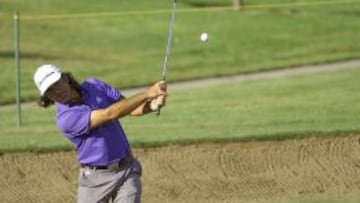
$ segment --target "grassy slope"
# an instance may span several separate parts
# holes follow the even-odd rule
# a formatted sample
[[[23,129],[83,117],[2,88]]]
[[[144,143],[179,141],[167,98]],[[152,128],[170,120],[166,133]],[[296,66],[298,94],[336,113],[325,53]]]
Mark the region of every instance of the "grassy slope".
[[[243,83],[237,83],[208,88],[171,92],[166,109],[162,110],[162,116],[149,115],[141,118],[129,117],[121,120],[131,142],[134,146],[155,145],[170,143],[182,143],[201,141],[216,141],[248,139],[276,139],[289,138],[300,135],[310,135],[337,134],[345,132],[359,132],[358,122],[360,113],[359,94],[360,87],[357,80],[360,76],[360,68],[355,68],[350,70],[319,74],[305,77],[296,77],[274,80],[251,81]],[[47,110],[38,108],[34,106],[27,106],[23,108],[24,126],[20,128],[15,127],[15,109],[0,108],[0,126],[2,130],[0,146],[0,151],[9,150],[26,150],[69,148],[68,142],[57,131],[54,124],[54,109]]]
[[[261,9],[251,8],[239,11],[180,12],[183,9],[206,5],[205,1],[189,0],[179,2],[179,10],[176,21],[174,42],[171,52],[168,79],[172,81],[204,77],[234,74],[238,73],[285,67],[294,65],[360,57],[359,39],[360,29],[358,18],[359,3],[301,7]],[[36,98],[37,93],[32,81],[32,75],[36,66],[43,63],[55,63],[73,72],[80,81],[91,74],[122,88],[147,84],[159,78],[166,41],[170,12],[135,15],[124,15],[35,20],[21,21],[22,83],[21,87],[23,100],[30,100]],[[158,0],[149,2],[143,1],[120,1],[110,0],[104,1],[86,0],[72,1],[50,0],[14,1],[0,0],[0,15],[3,20],[0,32],[2,43],[0,47],[0,58],[2,62],[0,103],[14,102],[15,76],[13,56],[13,27],[11,17],[14,8],[18,7],[23,16],[54,14],[131,11],[145,11],[171,8],[171,4]],[[206,44],[200,42],[199,35],[206,30],[210,35],[210,41]],[[265,1],[256,1],[256,4],[285,2],[279,0]],[[221,1],[206,1],[212,5],[222,5]],[[311,0],[304,0],[299,2],[314,2]]]

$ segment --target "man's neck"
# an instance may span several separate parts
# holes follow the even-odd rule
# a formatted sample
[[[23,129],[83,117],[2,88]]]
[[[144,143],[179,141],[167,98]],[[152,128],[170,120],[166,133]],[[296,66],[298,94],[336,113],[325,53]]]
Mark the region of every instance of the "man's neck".
[[[75,104],[79,104],[84,102],[82,97],[76,90],[72,90],[71,95],[72,95],[71,99],[72,98],[70,101],[70,103]]]

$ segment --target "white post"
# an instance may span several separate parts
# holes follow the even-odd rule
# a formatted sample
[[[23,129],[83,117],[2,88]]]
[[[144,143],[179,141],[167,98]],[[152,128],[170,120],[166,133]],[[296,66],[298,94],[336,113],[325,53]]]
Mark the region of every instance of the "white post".
[[[236,10],[240,10],[243,4],[242,0],[233,0],[233,8]]]
[[[19,12],[17,11],[15,11],[14,16],[14,28],[15,48],[15,58],[16,78],[16,96],[17,116],[17,126],[20,127],[21,125],[21,113],[20,88],[20,45],[19,47],[20,42],[19,38],[20,32],[20,21]]]

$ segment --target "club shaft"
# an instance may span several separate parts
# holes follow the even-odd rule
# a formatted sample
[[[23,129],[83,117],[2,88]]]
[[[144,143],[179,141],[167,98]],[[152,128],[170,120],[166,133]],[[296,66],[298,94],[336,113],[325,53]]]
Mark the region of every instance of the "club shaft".
[[[169,58],[171,45],[173,36],[173,31],[175,19],[176,7],[176,0],[173,0],[173,7],[172,12],[169,29],[165,54],[162,70],[161,79],[164,80],[166,79],[167,70],[167,66]]]
[[[161,80],[166,80],[167,68],[168,61],[169,59],[170,51],[173,35],[173,31],[175,19],[176,7],[176,1],[178,0],[171,0],[173,1],[173,5],[171,18],[170,22],[168,35],[166,48],[165,53],[165,55],[162,69]],[[156,114],[156,115],[160,115],[160,109],[157,109]]]

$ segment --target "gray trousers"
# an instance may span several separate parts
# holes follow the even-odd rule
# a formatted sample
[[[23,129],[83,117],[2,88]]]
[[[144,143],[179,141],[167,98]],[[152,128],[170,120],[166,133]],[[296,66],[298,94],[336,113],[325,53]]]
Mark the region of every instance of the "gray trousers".
[[[87,167],[81,167],[79,173],[77,202],[80,203],[141,203],[141,182],[140,178],[142,172],[141,165],[138,160],[132,158],[130,162],[120,167],[112,167],[108,169],[91,169]]]

